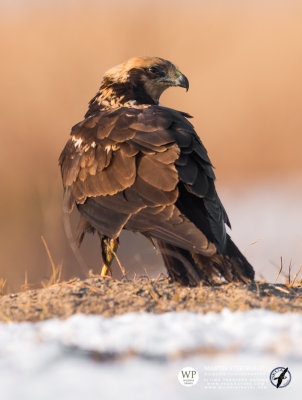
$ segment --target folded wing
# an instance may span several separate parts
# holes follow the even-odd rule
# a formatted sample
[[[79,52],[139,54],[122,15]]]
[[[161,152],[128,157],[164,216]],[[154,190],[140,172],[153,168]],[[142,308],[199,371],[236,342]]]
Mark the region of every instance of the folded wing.
[[[225,224],[229,221],[215,190],[213,169],[205,149],[188,119],[189,115],[159,106],[151,106],[142,109],[126,107],[100,112],[86,119],[73,127],[71,137],[61,155],[60,162],[65,193],[66,210],[71,211],[74,203],[88,223],[102,234],[111,237],[117,237],[123,228],[139,232],[190,251],[206,255],[212,255],[218,250],[222,251],[226,241]]]

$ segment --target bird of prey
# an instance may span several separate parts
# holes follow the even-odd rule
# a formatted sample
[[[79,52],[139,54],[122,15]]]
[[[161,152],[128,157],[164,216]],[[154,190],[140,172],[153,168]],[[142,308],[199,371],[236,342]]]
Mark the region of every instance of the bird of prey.
[[[63,180],[65,212],[71,212],[75,205],[81,216],[78,234],[79,245],[86,232],[97,232],[100,238],[103,261],[102,275],[110,273],[110,266],[116,254],[122,229],[140,233],[157,243],[171,279],[190,286],[197,285],[201,282],[213,282],[219,279],[247,282],[254,279],[254,270],[235,245],[226,231],[226,225],[231,226],[228,217],[215,189],[213,168],[207,152],[189,119],[193,118],[189,114],[159,105],[160,95],[169,87],[178,86],[189,90],[189,80],[169,61],[156,57],[135,57],[107,71],[103,76],[99,90],[89,103],[89,107],[84,119],[72,128],[71,136],[62,152],[59,161]]]
[[[274,380],[278,380],[277,383],[276,387],[279,388],[282,383],[283,379],[285,379],[285,376],[288,370],[288,366],[287,368],[283,370],[281,374],[280,373],[279,377],[275,377]]]

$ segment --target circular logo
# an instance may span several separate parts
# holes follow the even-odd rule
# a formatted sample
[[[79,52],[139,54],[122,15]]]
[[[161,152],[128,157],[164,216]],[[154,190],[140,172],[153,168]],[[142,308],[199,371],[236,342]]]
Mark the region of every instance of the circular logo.
[[[272,371],[270,375],[270,380],[273,386],[275,386],[277,388],[282,388],[288,386],[291,381],[291,374],[287,367],[278,367],[273,370]]]
[[[198,381],[199,379],[199,375],[197,370],[191,367],[186,367],[182,369],[181,369],[178,374],[178,379],[181,385],[182,384],[184,386],[191,386],[195,385]]]

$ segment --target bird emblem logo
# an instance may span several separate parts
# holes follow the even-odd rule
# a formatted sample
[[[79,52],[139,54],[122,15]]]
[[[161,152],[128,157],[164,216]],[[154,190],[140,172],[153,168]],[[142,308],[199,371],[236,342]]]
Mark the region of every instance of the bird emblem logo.
[[[273,385],[277,388],[282,388],[288,386],[291,380],[291,374],[287,366],[286,368],[283,367],[277,367],[271,372],[270,376],[270,380]]]

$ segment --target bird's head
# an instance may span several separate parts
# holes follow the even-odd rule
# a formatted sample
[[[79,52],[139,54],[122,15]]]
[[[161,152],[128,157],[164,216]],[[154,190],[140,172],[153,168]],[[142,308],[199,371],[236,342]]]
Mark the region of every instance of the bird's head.
[[[179,71],[177,67],[170,62],[161,58],[155,57],[135,57],[117,66],[112,68],[106,72],[103,78],[100,90],[102,90],[106,96],[106,89],[109,96],[115,96],[125,102],[133,100],[141,104],[157,104],[162,93],[168,88],[172,86],[178,86],[188,89],[189,85],[188,78]]]

